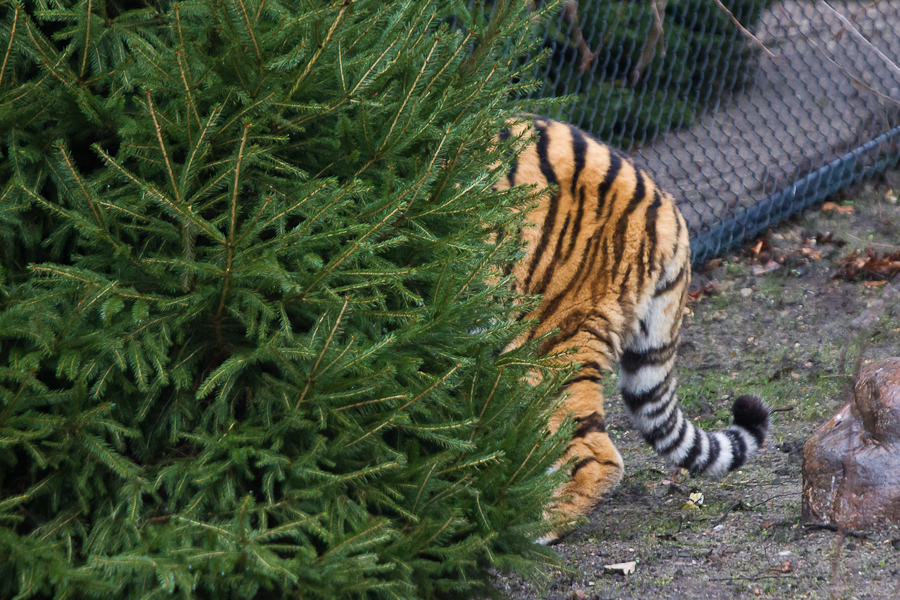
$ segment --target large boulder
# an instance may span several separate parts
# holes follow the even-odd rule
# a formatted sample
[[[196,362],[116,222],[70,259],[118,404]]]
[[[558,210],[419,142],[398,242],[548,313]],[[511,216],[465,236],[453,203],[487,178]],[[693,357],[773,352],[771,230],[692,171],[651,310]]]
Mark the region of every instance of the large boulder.
[[[802,519],[807,522],[831,523],[857,529],[866,529],[879,524],[889,523],[900,524],[900,358],[892,357],[861,369],[852,400],[814,434],[803,448],[803,471]]]

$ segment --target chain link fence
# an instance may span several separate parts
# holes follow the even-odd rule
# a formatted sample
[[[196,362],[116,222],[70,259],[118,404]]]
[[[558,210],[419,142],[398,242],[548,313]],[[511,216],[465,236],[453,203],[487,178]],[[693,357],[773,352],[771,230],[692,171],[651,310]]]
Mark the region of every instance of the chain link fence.
[[[897,164],[900,139],[900,0],[852,2],[745,0],[568,0],[559,14],[546,28],[542,46],[551,53],[538,78],[545,83],[536,96],[572,95],[571,101],[556,105],[550,115],[579,126],[630,154],[676,197],[690,227],[694,265],[702,263],[863,178]]]

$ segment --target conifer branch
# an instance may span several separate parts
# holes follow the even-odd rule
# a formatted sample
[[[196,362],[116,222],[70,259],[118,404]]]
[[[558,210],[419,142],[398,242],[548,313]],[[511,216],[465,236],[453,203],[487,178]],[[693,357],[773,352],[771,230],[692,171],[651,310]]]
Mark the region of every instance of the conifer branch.
[[[359,80],[352,90],[349,92],[348,96],[352,97],[356,92],[366,81],[369,76],[383,58],[393,47],[399,40],[399,38],[397,38],[381,53]]]
[[[19,16],[20,6],[19,4],[14,4],[14,14],[10,37],[9,44],[5,53],[2,65],[0,68],[0,87],[2,87],[3,79],[10,54],[15,38],[16,30]]]
[[[535,451],[540,445],[540,441],[536,442],[531,450],[515,472],[512,476],[507,482],[501,490],[501,494],[505,494],[507,490],[510,485],[516,478]]]
[[[247,30],[252,41],[256,54],[258,64],[262,64],[262,59],[258,43],[253,32],[253,26],[247,13],[245,4],[243,0],[236,0],[241,9],[241,13],[243,16],[246,23]]]
[[[314,65],[321,55],[325,47],[329,42],[344,14],[351,4],[350,0],[343,0],[341,9],[338,14],[327,33],[324,41],[320,43],[318,48],[293,86],[290,91],[290,95],[294,94],[302,82],[309,73]]]
[[[457,517],[452,512],[446,523],[433,535],[419,547],[424,548],[442,533],[452,522]]]
[[[316,374],[317,369],[335,334],[340,324],[345,311],[349,303],[349,298],[345,297],[343,305],[337,317],[330,333],[311,371],[307,377],[306,385],[294,409],[298,410],[311,386]]]
[[[464,365],[462,363],[458,363],[439,379],[433,383],[430,387],[423,391],[396,411],[399,414],[413,404],[440,385],[454,373]]]
[[[400,117],[404,114],[404,110],[409,100],[416,91],[419,81],[424,74],[431,58],[434,52],[440,44],[439,40],[435,40],[418,73],[415,80],[411,86],[395,116],[383,141],[375,154],[381,154],[389,143],[394,129]],[[406,128],[399,132],[402,134]],[[407,119],[408,124],[411,119]],[[432,14],[432,19],[435,17]]]
[[[84,51],[79,78],[83,78],[85,73],[90,45],[91,20],[92,4],[92,0],[88,0],[85,19],[86,21],[84,47]]]
[[[315,281],[306,288],[301,294],[301,298],[305,297],[318,283],[354,253],[365,240],[379,229],[392,218],[395,214],[403,209],[402,205],[396,207],[378,223],[374,226],[361,237],[353,242],[353,244],[340,254],[339,258],[326,267]]]
[[[223,286],[218,309],[216,315],[217,330],[221,338],[221,321],[230,284],[233,274],[233,264],[235,247],[234,242],[237,208],[237,200],[240,187],[239,182],[244,149],[251,124],[245,123],[244,129],[234,169],[234,178],[232,195],[230,207],[229,232],[225,244],[227,255]]]
[[[106,221],[93,196],[88,190],[83,180],[79,174],[75,166],[69,153],[63,144],[58,144],[57,148],[60,152],[69,174],[76,183],[79,190],[90,207],[98,226],[106,235],[107,239],[118,249],[119,244],[114,241],[109,234]]]
[[[410,513],[415,513],[420,497],[424,489],[432,474],[437,466],[437,463],[434,463],[420,486],[413,504],[412,508],[410,509]]]
[[[483,416],[497,388],[503,373],[502,368],[498,373],[497,377],[490,392],[487,397],[478,417],[478,422],[473,429],[469,439],[470,443],[474,438],[474,436],[480,427]],[[475,383],[473,378],[473,388]]]
[[[176,202],[180,204],[182,203],[179,187],[174,174],[169,155],[162,137],[162,129],[158,122],[156,113],[154,109],[151,94],[151,90],[147,90],[145,94],[148,104],[148,109],[153,120],[155,133],[164,162],[172,187]]]

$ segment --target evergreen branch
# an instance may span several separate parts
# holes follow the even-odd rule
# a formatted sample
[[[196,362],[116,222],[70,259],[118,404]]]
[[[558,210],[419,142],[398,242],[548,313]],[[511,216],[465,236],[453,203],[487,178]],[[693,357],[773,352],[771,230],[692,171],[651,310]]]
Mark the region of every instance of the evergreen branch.
[[[385,55],[392,49],[399,39],[399,38],[393,41],[378,57],[370,67],[363,75],[347,96],[352,97],[363,84],[371,73],[380,62]]]
[[[403,411],[426,395],[441,384],[457,370],[462,367],[462,363],[458,363],[448,372],[442,377],[436,381],[429,387],[416,396],[411,400],[399,408],[395,410],[393,415],[376,427],[372,429],[361,437],[356,439],[345,447],[350,448],[370,436],[376,433],[385,427],[395,422],[397,417],[401,415]]]
[[[420,548],[424,548],[442,533],[453,521],[457,516],[452,512],[446,523],[436,532],[430,538],[420,545]]]
[[[403,209],[403,204],[396,207],[378,223],[357,240],[340,254],[338,258],[330,263],[321,273],[318,278],[309,285],[301,294],[301,298],[305,297],[316,285],[355,252],[365,240],[379,229],[393,217],[397,213]]]
[[[262,64],[262,58],[259,47],[253,32],[253,26],[247,13],[245,4],[243,0],[236,0],[241,9],[241,13],[243,16],[246,23],[247,31],[249,34],[253,44],[256,54],[258,64]]]
[[[445,60],[445,64],[431,79],[431,80],[420,95],[420,97],[427,97],[428,92],[432,85],[437,82],[442,73],[451,65],[463,49],[467,48],[466,43],[472,35],[472,31],[470,29],[463,40],[459,42],[457,48],[449,58]]]
[[[310,373],[307,377],[306,384],[294,409],[298,410],[311,386],[316,374],[317,369],[335,334],[339,326],[345,311],[349,303],[349,298],[345,297],[343,305],[339,314],[336,319],[333,327]]]
[[[298,537],[300,526],[308,522],[315,522],[318,518],[311,515],[302,520],[289,523],[270,529],[263,531],[249,539],[250,542],[257,543],[265,542],[277,537],[284,536],[288,536],[294,539]]]
[[[177,203],[181,204],[182,200],[177,181],[176,181],[172,165],[170,160],[169,155],[162,137],[162,129],[158,122],[156,112],[154,109],[150,89],[145,92],[148,104],[148,109],[151,115],[154,125],[156,136],[173,191]]]
[[[501,491],[501,495],[505,494],[509,486],[519,473],[524,467],[534,452],[540,445],[540,441],[534,443],[535,444],[522,463],[515,472],[512,476],[503,487]]]
[[[459,297],[469,286],[476,277],[483,278],[483,270],[486,265],[491,263],[495,256],[502,246],[501,244],[494,244],[491,250],[477,266],[477,270],[473,270],[468,278],[458,290],[453,297],[453,301],[456,301]]]
[[[243,133],[234,170],[234,181],[230,212],[230,224],[228,238],[228,246],[233,247],[237,208],[237,199],[239,191],[239,181],[244,149],[246,144],[247,138],[251,124],[245,124]],[[229,262],[229,271],[230,269],[230,260]]]
[[[40,62],[46,69],[49,74],[57,78],[70,92],[75,97],[79,96],[78,90],[62,77],[56,70],[69,56],[72,51],[72,46],[68,46],[65,51],[57,55],[52,45],[48,43],[42,45],[31,26],[30,20],[26,18],[24,22],[26,29],[35,49],[39,54],[41,58]],[[36,90],[40,86],[33,86],[32,90]],[[37,35],[40,36],[39,31]]]
[[[107,443],[90,434],[79,432],[78,437],[84,445],[88,451],[96,457],[114,472],[122,478],[136,477],[138,474],[138,469],[136,465],[109,448]]]
[[[346,539],[321,555],[320,560],[333,555],[341,555],[341,549],[345,546],[355,546],[355,542],[363,538],[369,537],[373,533],[383,529],[389,529],[386,533],[381,535],[374,539],[370,538],[367,545],[365,541],[362,542],[364,546],[371,544],[378,539],[389,540],[395,536],[394,532],[390,531],[387,522],[382,521],[365,530],[361,531],[355,535]]]
[[[475,427],[474,427],[469,439],[470,443],[474,438],[475,434],[481,426],[481,420],[498,386],[500,380],[503,374],[503,370],[500,369],[492,388],[486,399],[484,404],[478,417],[478,422]],[[473,390],[474,388],[475,381],[473,377]]]
[[[240,173],[244,150],[246,143],[248,133],[251,125],[248,123],[244,125],[244,129],[234,169],[234,179],[230,210],[230,221],[228,237],[225,244],[227,255],[223,286],[218,309],[216,314],[217,330],[220,330],[223,311],[231,280],[233,275],[234,245],[234,236],[237,208],[237,200],[239,189]]]
[[[278,93],[277,89],[262,98],[260,98],[251,104],[247,105],[241,110],[236,113],[234,117],[225,124],[220,130],[222,132],[226,131],[230,128],[232,124],[241,119],[247,114],[253,110],[265,104]],[[227,104],[226,102],[222,102],[223,106]]]
[[[296,91],[302,82],[309,73],[329,42],[345,12],[352,3],[348,0],[343,0],[341,8],[335,20],[327,33],[324,41],[320,43],[316,52],[308,62],[303,72],[291,88],[289,95],[293,95]]]
[[[271,224],[280,219],[293,212],[302,206],[308,201],[315,197],[323,190],[330,185],[330,181],[323,181],[321,185],[308,194],[304,194],[300,201],[285,209],[264,223],[262,227],[264,229],[268,228]],[[352,184],[349,188],[345,188],[344,195],[353,188]]]
[[[114,168],[134,185],[139,187],[144,193],[148,194],[163,206],[169,209],[179,217],[189,221],[199,229],[216,241],[225,242],[224,238],[220,231],[204,219],[195,214],[190,208],[184,209],[150,184],[143,182],[120,164],[102,149],[98,144],[94,144],[94,149],[101,155],[105,162]]]
[[[455,465],[451,467],[438,472],[438,475],[443,476],[449,473],[463,469],[467,469],[473,467],[477,467],[491,463],[496,463],[506,455],[501,449],[486,456],[474,459],[461,463]]]
[[[88,0],[85,16],[86,24],[85,30],[84,51],[79,77],[83,79],[87,64],[87,59],[89,52],[90,44],[92,1],[94,0]]]
[[[419,81],[424,74],[431,58],[434,52],[440,44],[440,41],[436,39],[433,44],[431,49],[423,62],[422,66],[417,74],[416,78],[410,87],[408,92],[405,97],[393,120],[383,141],[376,154],[382,154],[389,141],[394,129],[404,110],[409,100],[416,91]],[[435,15],[433,13],[431,18],[426,26],[427,27],[433,19]],[[411,115],[407,123],[412,119]],[[405,132],[405,127],[401,133]]]
[[[183,49],[175,52],[178,64],[181,80],[185,88],[188,98],[187,104],[199,126],[201,123],[200,118],[197,112],[196,104],[189,84],[188,84],[184,66],[182,59],[183,53]],[[186,124],[189,142],[189,144],[191,141],[190,118],[186,119]]]
[[[420,497],[424,489],[434,470],[437,466],[437,463],[434,463],[420,486],[413,504],[412,508],[410,509],[410,513],[415,513]]]
[[[19,13],[21,5],[17,3],[13,6],[15,11],[11,30],[9,44],[5,53],[2,65],[0,68],[0,88],[2,88],[2,83],[8,61],[13,44],[15,40],[16,28],[17,28]]]
[[[398,414],[419,400],[446,380],[457,370],[463,366],[463,363],[458,363],[443,376],[432,384],[431,386],[416,396],[406,404],[397,409]]]
[[[96,221],[98,227],[112,246],[118,250],[121,245],[115,240],[111,236],[106,222],[96,200],[89,190],[78,172],[70,155],[64,145],[60,143],[57,147],[61,154],[69,174],[76,183],[83,196],[90,207]]]
[[[349,405],[338,407],[334,409],[337,412],[343,411],[379,403],[386,402],[392,400],[406,398],[407,394],[395,394],[397,395],[388,396],[364,401]],[[370,387],[366,391],[374,389]]]

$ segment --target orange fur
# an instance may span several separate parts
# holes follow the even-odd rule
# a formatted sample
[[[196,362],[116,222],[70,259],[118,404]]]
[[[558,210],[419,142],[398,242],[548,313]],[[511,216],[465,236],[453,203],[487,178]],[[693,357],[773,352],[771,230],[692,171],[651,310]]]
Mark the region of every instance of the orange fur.
[[[566,358],[580,365],[580,370],[567,382],[565,403],[547,424],[553,433],[569,414],[577,425],[563,461],[575,460],[568,483],[560,490],[556,508],[575,518],[587,515],[600,497],[612,490],[622,478],[624,462],[606,432],[600,378],[618,362],[624,370],[623,395],[635,421],[647,439],[662,455],[697,471],[717,474],[725,467],[730,468],[763,441],[754,426],[714,435],[712,441],[675,414],[674,383],[669,380],[690,276],[688,229],[671,196],[657,187],[630,159],[574,127],[548,119],[539,118],[514,124],[500,139],[536,132],[535,139],[525,147],[497,188],[528,184],[551,188],[526,218],[529,224],[523,232],[527,254],[513,269],[518,292],[543,295],[539,307],[527,316],[538,319],[538,325],[511,348],[554,329],[558,331],[540,347],[542,353],[571,350]],[[764,434],[766,422],[758,424]]]

